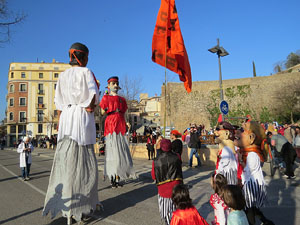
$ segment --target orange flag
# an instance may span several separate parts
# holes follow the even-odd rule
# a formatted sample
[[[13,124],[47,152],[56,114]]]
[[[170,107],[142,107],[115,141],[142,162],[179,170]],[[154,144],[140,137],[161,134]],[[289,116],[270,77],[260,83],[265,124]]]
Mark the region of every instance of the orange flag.
[[[160,65],[165,67],[179,75],[180,80],[184,82],[184,86],[188,93],[191,92],[192,84],[191,71],[187,53],[185,48],[183,39],[180,28],[178,16],[175,4],[175,0],[161,0],[161,5],[158,14],[152,42],[152,60]]]

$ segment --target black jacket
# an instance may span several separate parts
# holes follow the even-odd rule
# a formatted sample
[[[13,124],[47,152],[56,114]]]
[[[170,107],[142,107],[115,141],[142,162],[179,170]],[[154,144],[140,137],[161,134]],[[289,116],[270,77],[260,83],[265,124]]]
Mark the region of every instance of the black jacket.
[[[188,144],[188,147],[191,148],[197,148],[197,149],[201,148],[200,136],[197,132],[192,132],[194,133],[190,133],[190,140]]]
[[[154,161],[154,169],[156,181],[156,185],[159,185],[177,180],[181,180],[183,179],[182,170],[182,163],[178,155],[172,152],[162,152]]]
[[[182,141],[179,139],[175,139],[172,143],[171,148],[172,146],[172,152],[177,153],[180,155],[182,154],[183,146]]]

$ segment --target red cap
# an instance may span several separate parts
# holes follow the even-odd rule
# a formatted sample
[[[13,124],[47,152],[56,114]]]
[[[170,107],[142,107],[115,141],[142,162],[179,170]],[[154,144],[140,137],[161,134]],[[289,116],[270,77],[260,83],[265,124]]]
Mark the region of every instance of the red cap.
[[[182,136],[181,132],[180,134],[178,130],[172,130],[171,133],[172,134],[176,136]]]

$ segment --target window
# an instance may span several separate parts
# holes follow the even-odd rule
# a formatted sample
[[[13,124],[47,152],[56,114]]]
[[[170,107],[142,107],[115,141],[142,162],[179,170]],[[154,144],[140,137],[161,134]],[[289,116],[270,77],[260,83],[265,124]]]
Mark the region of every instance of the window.
[[[12,85],[14,84],[10,85],[9,91],[12,92],[14,92],[14,85]]]
[[[43,73],[39,73],[39,78],[43,78]]]
[[[43,104],[43,97],[38,97],[38,104]]]
[[[10,126],[10,133],[16,133],[16,127],[17,126],[14,125]]]
[[[59,70],[59,67],[54,67],[54,70]]]
[[[9,101],[9,106],[14,106],[14,98],[10,98]]]
[[[19,101],[19,105],[21,106],[25,106],[26,104],[26,98],[20,98]]]
[[[56,88],[57,84],[54,84],[54,90],[56,90]]]
[[[21,68],[22,70],[26,70],[26,66],[22,66]]]
[[[25,133],[26,135],[26,125],[18,125],[18,133],[20,133],[24,135]]]
[[[14,78],[14,72],[11,72],[11,78]]]
[[[44,94],[43,88],[43,84],[38,84],[38,94]]]
[[[39,70],[44,70],[44,67],[39,67]]]
[[[25,72],[21,72],[21,78],[26,78],[26,76]]]
[[[9,115],[9,119],[11,122],[14,118],[13,112],[10,112]]]
[[[38,122],[42,122],[43,120],[43,113],[44,115],[43,110],[38,110],[38,119],[37,117],[38,121]]]
[[[54,110],[54,117],[57,117],[58,115],[58,111],[56,110]]]
[[[54,78],[58,78],[59,74],[60,73],[54,73]]]
[[[43,133],[43,124],[38,124],[38,133]]]
[[[25,112],[19,112],[19,121],[22,122],[26,122],[26,117]],[[21,132],[19,131],[18,131],[19,133]]]
[[[26,84],[20,84],[20,88],[19,86],[20,92],[26,92]]]

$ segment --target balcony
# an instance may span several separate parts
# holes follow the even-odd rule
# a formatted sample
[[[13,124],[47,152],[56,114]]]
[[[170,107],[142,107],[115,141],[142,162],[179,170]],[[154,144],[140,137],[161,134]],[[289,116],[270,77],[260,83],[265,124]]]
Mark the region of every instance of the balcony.
[[[45,109],[46,108],[46,104],[44,104],[38,103],[36,107],[39,109]]]
[[[45,91],[43,90],[38,90],[38,93],[36,94],[40,95],[44,95],[45,93]]]

